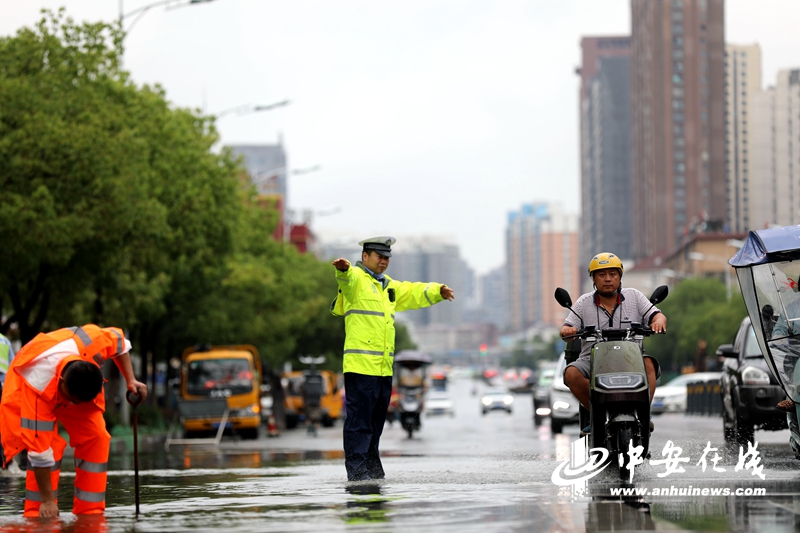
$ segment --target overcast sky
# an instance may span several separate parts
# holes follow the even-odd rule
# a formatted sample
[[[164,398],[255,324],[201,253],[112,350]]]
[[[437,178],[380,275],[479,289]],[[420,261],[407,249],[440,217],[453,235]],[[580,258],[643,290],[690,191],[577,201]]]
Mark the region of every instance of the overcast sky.
[[[291,106],[261,113],[223,116],[218,123],[223,144],[284,142],[292,170],[320,165],[319,171],[290,177],[288,206],[322,212],[312,222],[320,237],[356,240],[375,235],[447,235],[459,244],[462,256],[481,274],[504,263],[504,232],[508,212],[530,201],[560,201],[569,212],[579,212],[578,78],[574,72],[580,61],[581,36],[630,34],[629,0],[472,1],[218,0],[177,9],[151,8],[135,25],[126,39],[125,65],[138,84],[161,84],[174,105],[215,113],[246,104],[261,105],[291,98]],[[778,69],[800,66],[800,3],[796,0],[728,0],[726,7],[726,41],[739,44],[759,43],[762,47],[765,85],[773,82]],[[40,9],[65,6],[69,15],[78,20],[115,20],[119,15],[119,0],[0,0],[0,35],[9,35],[38,21]],[[126,14],[156,0],[124,0]]]

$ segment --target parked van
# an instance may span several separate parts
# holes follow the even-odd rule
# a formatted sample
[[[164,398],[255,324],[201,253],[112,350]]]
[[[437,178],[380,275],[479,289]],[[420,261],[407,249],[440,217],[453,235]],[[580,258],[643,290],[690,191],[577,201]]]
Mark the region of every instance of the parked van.
[[[286,428],[295,428],[301,416],[305,417],[303,394],[306,378],[310,374],[309,370],[295,371],[282,374],[282,382],[284,390],[284,408],[286,416]],[[334,372],[325,370],[317,370],[316,373],[322,376],[322,391],[320,401],[320,407],[322,411],[322,424],[326,427],[334,426],[335,420],[341,417],[342,403],[339,393],[338,378]]]
[[[187,348],[183,353],[183,362],[181,372],[181,398],[185,401],[202,400],[208,398],[225,398],[228,404],[229,414],[226,426],[244,438],[253,439],[258,438],[258,429],[261,422],[261,363],[257,349],[250,345],[238,345],[234,346],[208,346]],[[187,435],[198,432],[217,430],[222,419],[197,418],[199,419],[184,418],[184,430]]]

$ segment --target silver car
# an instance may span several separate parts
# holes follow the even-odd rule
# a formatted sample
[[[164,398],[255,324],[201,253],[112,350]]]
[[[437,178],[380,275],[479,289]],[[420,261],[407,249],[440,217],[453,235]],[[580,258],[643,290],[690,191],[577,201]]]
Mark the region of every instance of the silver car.
[[[576,397],[572,393],[564,382],[563,377],[564,370],[566,366],[565,355],[563,352],[559,358],[557,364],[554,378],[549,391],[549,399],[551,426],[551,433],[557,434],[562,432],[564,425],[571,424],[579,424],[580,419],[579,410],[579,403]]]
[[[481,403],[482,414],[485,415],[490,411],[495,410],[505,410],[508,414],[512,414],[512,406],[514,399],[513,393],[503,388],[492,388],[486,390],[482,396]]]

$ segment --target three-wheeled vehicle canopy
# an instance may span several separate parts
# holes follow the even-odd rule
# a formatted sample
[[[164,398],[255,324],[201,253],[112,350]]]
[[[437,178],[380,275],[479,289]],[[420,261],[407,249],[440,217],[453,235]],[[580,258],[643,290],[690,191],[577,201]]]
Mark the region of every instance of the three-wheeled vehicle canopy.
[[[742,248],[728,263],[735,268],[744,299],[753,328],[742,342],[757,343],[772,373],[778,380],[789,397],[800,402],[800,366],[796,364],[800,356],[800,225],[754,231],[750,232]]]
[[[800,259],[800,226],[788,226],[750,232],[742,248],[728,263],[737,268],[796,259]]]
[[[404,350],[395,355],[394,360],[395,363],[407,363],[430,364],[433,362],[430,356],[425,352],[410,350]]]

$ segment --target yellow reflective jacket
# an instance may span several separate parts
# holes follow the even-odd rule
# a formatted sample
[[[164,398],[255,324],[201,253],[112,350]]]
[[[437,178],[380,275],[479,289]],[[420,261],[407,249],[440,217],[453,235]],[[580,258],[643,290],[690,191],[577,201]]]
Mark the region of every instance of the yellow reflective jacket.
[[[336,268],[335,275],[339,289],[339,293],[331,306],[331,313],[336,316],[345,316],[345,338],[343,371],[374,376],[392,376],[395,344],[395,312],[428,307],[443,300],[440,293],[442,284],[430,282],[399,282],[386,275],[383,285],[369,274],[359,262],[343,273]]]

